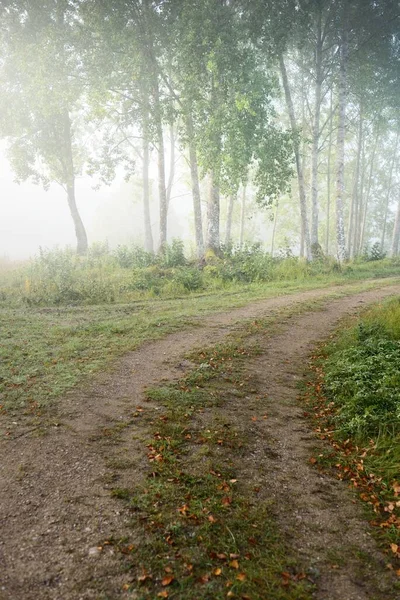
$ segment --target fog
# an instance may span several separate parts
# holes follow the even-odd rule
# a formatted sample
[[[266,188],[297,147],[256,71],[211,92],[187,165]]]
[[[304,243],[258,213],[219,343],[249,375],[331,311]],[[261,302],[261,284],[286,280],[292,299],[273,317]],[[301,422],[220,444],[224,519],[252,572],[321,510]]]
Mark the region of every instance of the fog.
[[[65,192],[59,184],[52,184],[48,190],[44,190],[41,186],[27,182],[17,183],[8,162],[4,146],[0,150],[1,164],[0,183],[2,194],[0,206],[0,257],[16,260],[26,259],[36,254],[40,247],[50,248],[70,246],[76,247],[76,238]],[[118,172],[111,186],[104,186],[95,189],[95,181],[89,176],[76,177],[76,197],[79,210],[88,233],[89,243],[108,242],[111,247],[126,243],[143,244],[143,236],[141,196],[142,192],[140,178],[134,176],[128,182],[124,180],[123,172]],[[169,239],[181,236],[189,248],[193,237],[193,222],[190,192],[185,182],[185,172],[177,175],[171,200],[168,234]],[[151,177],[152,203],[151,210],[153,233],[156,234],[158,226],[158,209],[156,169],[152,164]]]

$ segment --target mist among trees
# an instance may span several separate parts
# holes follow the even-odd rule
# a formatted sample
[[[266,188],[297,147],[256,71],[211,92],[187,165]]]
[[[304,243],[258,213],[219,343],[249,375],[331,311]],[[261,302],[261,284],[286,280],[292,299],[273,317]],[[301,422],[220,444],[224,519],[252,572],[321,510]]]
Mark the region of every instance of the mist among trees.
[[[78,206],[85,200],[76,196],[76,177],[89,173],[97,184],[108,185],[123,170],[128,180],[140,181],[143,241],[146,252],[163,252],[170,238],[176,180],[184,178],[190,192],[185,199],[192,204],[191,233],[198,258],[220,255],[221,245],[243,244],[252,211],[264,211],[273,221],[271,253],[276,249],[276,236],[283,232],[293,253],[311,260],[330,254],[340,262],[373,252],[375,256],[398,255],[400,232],[399,160],[400,152],[399,7],[395,1],[261,0],[204,0],[195,3],[184,0],[112,0],[57,0],[4,1],[1,8],[0,135],[6,140],[9,159],[18,181],[30,180],[45,187],[57,182],[64,189],[76,235],[78,253],[85,254],[89,244]],[[157,172],[156,190],[151,184],[151,174]]]

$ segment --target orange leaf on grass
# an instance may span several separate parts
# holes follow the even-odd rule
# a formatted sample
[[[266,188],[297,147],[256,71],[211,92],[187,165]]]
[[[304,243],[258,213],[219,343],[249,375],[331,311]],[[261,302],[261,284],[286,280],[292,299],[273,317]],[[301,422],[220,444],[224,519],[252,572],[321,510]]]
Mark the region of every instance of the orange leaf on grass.
[[[157,597],[164,598],[168,598],[169,595],[167,590],[165,590],[163,591],[158,593],[157,596]]]
[[[246,574],[244,573],[239,573],[236,577],[236,579],[240,581],[244,581],[246,578]]]
[[[229,566],[235,569],[239,569],[239,564],[237,560],[235,559],[236,560],[232,560],[229,564]]]
[[[163,578],[162,582],[161,582],[164,587],[170,585],[174,580],[175,579],[173,575],[172,577],[171,575]]]
[[[219,576],[222,574],[222,569],[220,568],[216,568],[213,572],[214,575]]]

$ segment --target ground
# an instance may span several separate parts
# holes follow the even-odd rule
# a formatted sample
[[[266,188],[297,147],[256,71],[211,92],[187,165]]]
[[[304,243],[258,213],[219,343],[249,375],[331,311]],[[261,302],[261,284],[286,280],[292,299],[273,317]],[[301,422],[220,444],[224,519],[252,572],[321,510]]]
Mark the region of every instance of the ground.
[[[315,344],[329,336],[343,317],[353,314],[368,304],[400,292],[400,285],[351,293],[342,287],[311,291],[255,302],[245,307],[199,319],[198,324],[148,343],[121,359],[111,372],[103,372],[78,390],[72,390],[54,406],[46,428],[26,428],[0,442],[1,491],[0,600],[158,598],[216,598],[229,597],[263,599],[371,600],[400,598],[398,584],[385,567],[387,559],[377,548],[362,509],[344,483],[322,473],[309,461],[322,442],[314,435],[298,401],[298,387]],[[146,543],[156,543],[158,534],[142,526],[143,509],[132,510],[133,502],[125,502],[123,497],[144,489],[143,484],[152,474],[162,477],[152,465],[158,461],[151,440],[163,436],[154,430],[156,422],[166,414],[161,395],[153,392],[188,377],[196,366],[194,356],[216,345],[246,339],[247,346],[238,365],[245,392],[240,393],[241,382],[220,370],[214,390],[216,394],[226,385],[218,402],[207,402],[199,411],[191,409],[185,415],[185,447],[179,458],[179,471],[200,477],[215,463],[234,472],[221,503],[230,504],[236,495],[249,501],[249,518],[260,506],[267,506],[287,555],[287,569],[279,573],[281,588],[240,587],[250,578],[242,564],[252,563],[250,553],[233,555],[219,567],[210,565],[215,557],[211,551],[209,575],[197,576],[191,588],[181,588],[177,576],[179,553],[167,557],[173,566],[165,568],[166,579],[147,572],[141,548]],[[220,427],[242,441],[228,444],[229,435],[204,448],[204,435],[220,437]],[[192,497],[183,498],[179,518],[186,519]],[[211,582],[229,571],[234,574],[224,580],[225,592]],[[222,523],[229,517],[230,506],[216,520]],[[268,524],[251,522],[255,532]],[[202,509],[209,521],[214,519],[209,510]],[[300,590],[291,583],[305,581]],[[237,547],[236,532],[229,531]],[[194,443],[201,432],[202,444]],[[165,500],[160,496],[160,512]]]

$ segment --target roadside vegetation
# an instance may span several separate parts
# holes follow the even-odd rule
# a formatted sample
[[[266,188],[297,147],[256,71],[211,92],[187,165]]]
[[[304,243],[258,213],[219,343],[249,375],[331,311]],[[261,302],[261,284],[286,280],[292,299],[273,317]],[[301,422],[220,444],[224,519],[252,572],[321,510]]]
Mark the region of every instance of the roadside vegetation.
[[[322,353],[313,364],[314,378],[305,398],[321,438],[329,441],[332,448],[313,459],[322,468],[329,464],[335,471],[339,479],[349,480],[369,509],[369,516],[388,554],[388,567],[395,569],[400,577],[400,358],[400,298],[395,298],[378,305],[367,311],[358,322],[344,329],[326,346],[322,349]]]
[[[24,414],[34,419],[43,417],[43,412],[55,399],[87,377],[112,365],[116,358],[136,348],[146,340],[159,338],[175,330],[198,323],[198,317],[211,312],[228,310],[254,300],[337,284],[363,285],[366,278],[393,276],[399,273],[398,263],[392,260],[366,261],[340,267],[330,259],[321,258],[311,264],[282,252],[282,258],[272,258],[257,246],[225,249],[219,257],[211,256],[205,266],[189,260],[184,255],[182,245],[178,241],[167,248],[162,255],[154,257],[135,247],[120,247],[112,252],[105,246],[94,246],[84,258],[71,251],[44,251],[31,262],[2,270],[0,277],[0,324],[2,332],[0,387],[0,411],[15,415]],[[374,285],[373,281],[364,285]]]
[[[258,244],[241,246],[223,246],[218,256],[210,251],[202,262],[186,258],[182,241],[176,239],[159,254],[151,254],[137,246],[121,246],[111,251],[106,244],[94,244],[85,256],[81,256],[71,249],[49,251],[44,249],[32,260],[15,268],[4,269],[0,274],[0,301],[1,305],[30,306],[70,306],[124,303],[161,298],[175,298],[237,289],[256,284],[277,284],[285,282],[305,283],[309,281],[332,282],[396,275],[400,274],[400,261],[396,259],[382,259],[381,255],[367,252],[357,261],[343,265],[322,253],[312,263],[293,255],[290,248],[283,249],[274,258]]]

